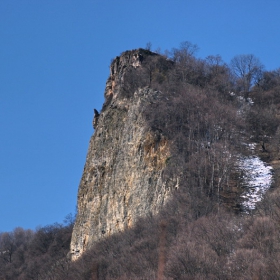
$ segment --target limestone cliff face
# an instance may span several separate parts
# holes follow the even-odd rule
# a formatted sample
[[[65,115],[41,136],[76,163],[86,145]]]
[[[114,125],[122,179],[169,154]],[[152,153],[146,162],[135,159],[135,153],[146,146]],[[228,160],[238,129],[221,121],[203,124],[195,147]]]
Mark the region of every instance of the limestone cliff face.
[[[153,53],[140,49],[126,52],[112,62],[110,72],[105,91],[105,102],[98,118],[95,122],[95,132],[91,138],[84,169],[78,192],[78,211],[71,242],[72,261],[76,259],[88,248],[97,241],[105,237],[124,230],[134,225],[137,219],[151,213],[156,214],[170,197],[171,190],[176,184],[176,180],[169,179],[168,183],[163,180],[162,174],[165,168],[167,160],[170,156],[170,143],[160,132],[150,129],[144,116],[144,112],[148,105],[163,97],[161,92],[153,90],[147,86],[139,87],[132,89],[125,86],[126,82],[132,76],[125,76],[131,70],[135,78],[142,73],[142,62],[157,55]]]

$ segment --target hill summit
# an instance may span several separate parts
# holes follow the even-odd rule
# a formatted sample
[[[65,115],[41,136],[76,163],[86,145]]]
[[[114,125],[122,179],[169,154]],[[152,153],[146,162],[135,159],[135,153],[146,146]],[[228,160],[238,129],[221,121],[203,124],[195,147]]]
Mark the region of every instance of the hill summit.
[[[210,56],[205,60],[194,58],[196,46],[187,42],[179,49],[173,49],[170,56],[161,55],[144,49],[126,51],[112,61],[104,95],[105,100],[100,113],[95,109],[93,123],[94,133],[90,140],[86,161],[78,192],[78,211],[72,235],[70,254],[75,261],[85,252],[106,240],[113,240],[120,233],[137,231],[140,221],[149,225],[149,219],[154,219],[155,226],[163,220],[167,220],[171,236],[176,236],[187,221],[195,221],[201,217],[227,212],[239,213],[258,209],[257,202],[262,199],[263,194],[255,195],[259,191],[246,174],[248,156],[256,162],[262,159],[270,162],[279,158],[279,71],[263,72],[257,59],[255,65],[256,72],[243,75],[233,72],[234,66],[252,61],[252,55],[243,55],[235,57],[231,66],[226,65],[219,56]],[[267,178],[271,178],[270,172],[266,172]],[[253,205],[249,210],[245,209],[249,205]],[[255,199],[253,204],[247,200]],[[246,166],[242,170],[242,161]],[[266,189],[270,188],[270,179]],[[247,189],[251,191],[249,196]]]

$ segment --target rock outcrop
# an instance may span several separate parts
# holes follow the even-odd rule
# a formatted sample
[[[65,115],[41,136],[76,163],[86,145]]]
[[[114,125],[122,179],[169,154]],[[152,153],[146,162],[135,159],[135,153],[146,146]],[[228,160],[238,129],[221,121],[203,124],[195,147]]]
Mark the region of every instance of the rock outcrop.
[[[114,59],[111,65],[109,78],[106,84],[104,105],[94,124],[95,130],[90,142],[85,165],[78,192],[78,212],[72,235],[71,246],[72,260],[75,260],[94,243],[103,238],[124,230],[133,226],[139,217],[144,217],[149,214],[156,214],[166,202],[170,196],[172,188],[176,187],[176,179],[169,178],[168,182],[164,180],[162,175],[167,161],[170,156],[170,144],[161,132],[151,129],[144,115],[148,105],[155,102],[163,97],[161,92],[149,88],[149,73],[143,70],[142,63],[151,61],[161,56],[140,48],[138,50],[124,52],[121,56]],[[140,83],[141,79],[146,81]]]
[[[95,109],[94,108],[94,113],[93,124],[93,128],[96,129],[97,127],[99,116],[100,115],[98,111]]]

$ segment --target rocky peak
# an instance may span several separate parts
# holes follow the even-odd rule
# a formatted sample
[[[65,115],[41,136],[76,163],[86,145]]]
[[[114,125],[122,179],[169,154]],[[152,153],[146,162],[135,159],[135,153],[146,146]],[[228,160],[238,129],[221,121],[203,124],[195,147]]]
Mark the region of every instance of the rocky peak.
[[[105,100],[106,98],[105,104],[112,99],[115,99],[120,89],[124,84],[125,74],[127,70],[133,68],[135,69],[141,66],[143,62],[151,57],[157,56],[159,55],[155,53],[141,48],[140,49],[123,52],[121,55],[116,57],[112,62],[110,68],[110,75],[108,79],[106,84],[105,95]]]
[[[148,62],[151,58],[160,56],[147,50],[139,49],[125,52],[113,60],[110,69],[110,75],[106,84],[105,95],[105,102],[100,113],[95,113],[94,126],[95,130],[90,142],[85,165],[78,192],[78,209],[77,218],[74,226],[71,243],[71,252],[73,260],[77,259],[85,250],[101,239],[133,226],[138,218],[146,216],[150,213],[156,214],[169,198],[171,189],[179,186],[176,178],[170,178],[166,182],[162,176],[167,161],[170,156],[170,144],[161,132],[152,130],[147,123],[144,112],[148,105],[164,97],[161,92],[152,89],[143,82],[134,84],[134,88],[129,86],[135,82],[128,79],[134,79],[139,80],[142,76],[144,81],[149,81],[149,77],[141,70],[143,62]],[[126,80],[130,82],[126,86]],[[132,73],[131,77],[127,73]]]

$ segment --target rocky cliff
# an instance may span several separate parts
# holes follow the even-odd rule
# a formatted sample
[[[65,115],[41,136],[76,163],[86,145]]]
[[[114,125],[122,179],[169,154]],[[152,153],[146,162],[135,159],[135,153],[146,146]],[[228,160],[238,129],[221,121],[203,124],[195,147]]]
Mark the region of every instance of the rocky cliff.
[[[170,178],[167,182],[162,175],[167,161],[170,156],[170,144],[166,137],[159,131],[150,128],[144,113],[148,106],[160,99],[165,98],[161,92],[153,89],[149,85],[151,78],[151,69],[156,61],[163,58],[157,54],[141,49],[125,52],[113,60],[110,70],[110,75],[106,84],[104,104],[100,114],[95,111],[94,125],[95,131],[90,140],[86,161],[78,192],[78,211],[71,242],[71,248],[72,260],[76,260],[86,249],[99,240],[133,226],[138,218],[157,213],[166,202],[170,196],[172,189],[177,187],[177,178]]]

